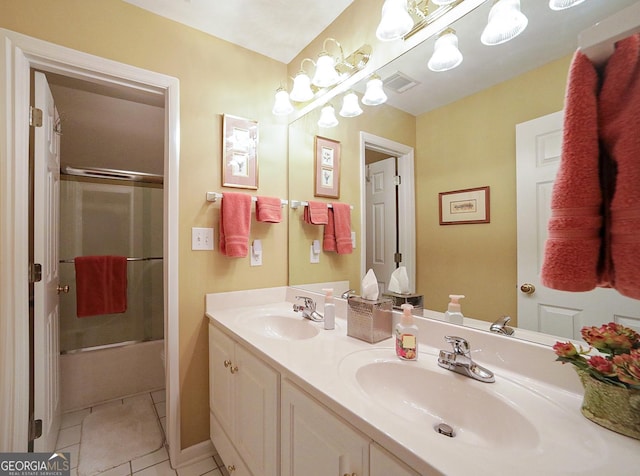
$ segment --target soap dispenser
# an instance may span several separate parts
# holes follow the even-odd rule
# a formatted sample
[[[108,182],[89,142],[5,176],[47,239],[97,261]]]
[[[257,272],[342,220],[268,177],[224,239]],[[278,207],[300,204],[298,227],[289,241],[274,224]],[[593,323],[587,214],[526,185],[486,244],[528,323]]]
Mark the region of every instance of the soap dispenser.
[[[324,330],[333,330],[335,327],[335,306],[333,298],[333,288],[327,288],[322,290],[325,292],[324,313]]]
[[[418,356],[418,328],[414,321],[412,313],[413,305],[405,303],[401,305],[403,312],[402,316],[395,329],[396,349],[396,353],[399,358],[405,360],[417,360]]]
[[[459,300],[465,297],[464,295],[459,295],[451,294],[449,296],[450,300],[447,311],[445,313],[445,320],[450,323],[462,325],[464,316],[461,312],[461,306]]]

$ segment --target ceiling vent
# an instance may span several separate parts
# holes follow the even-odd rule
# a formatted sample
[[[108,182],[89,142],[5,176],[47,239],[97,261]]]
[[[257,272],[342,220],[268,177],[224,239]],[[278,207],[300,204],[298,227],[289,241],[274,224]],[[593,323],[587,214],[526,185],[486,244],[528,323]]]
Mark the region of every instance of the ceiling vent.
[[[421,83],[400,72],[397,72],[383,80],[384,87],[388,89],[397,93],[403,93]]]

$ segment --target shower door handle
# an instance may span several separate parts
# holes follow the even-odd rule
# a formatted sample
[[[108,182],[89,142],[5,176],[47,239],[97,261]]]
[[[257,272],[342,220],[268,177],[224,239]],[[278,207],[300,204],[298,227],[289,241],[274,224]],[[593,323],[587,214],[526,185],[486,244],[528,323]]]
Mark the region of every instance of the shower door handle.
[[[57,288],[57,294],[63,293],[68,294],[70,289],[69,285],[66,285],[62,286],[58,285]]]

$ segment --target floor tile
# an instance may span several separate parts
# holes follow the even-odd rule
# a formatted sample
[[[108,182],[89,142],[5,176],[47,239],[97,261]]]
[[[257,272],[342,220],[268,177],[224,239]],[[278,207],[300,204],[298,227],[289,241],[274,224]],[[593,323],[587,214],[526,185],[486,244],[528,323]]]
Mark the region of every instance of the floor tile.
[[[153,404],[153,402],[150,394],[148,393],[143,393],[145,394],[141,394],[129,397],[124,398],[123,401],[124,403],[138,401],[143,400]]]
[[[147,468],[141,471],[135,473],[136,476],[176,476],[176,471],[171,468],[169,461],[165,461],[158,464]]]
[[[63,449],[70,446],[75,445],[80,443],[81,433],[81,425],[78,425],[60,430],[57,441],[56,448]]]
[[[122,399],[118,399],[91,407],[91,412],[93,413],[102,409],[108,408],[119,405],[122,405]]]
[[[81,424],[82,420],[90,413],[90,408],[66,413],[62,415],[61,425],[61,429],[62,429]]]
[[[131,461],[132,468],[132,472],[137,472],[154,465],[160,463],[169,459],[167,450],[164,446],[156,451]]]
[[[100,476],[127,476],[131,475],[131,466],[129,462],[128,462],[116,467],[103,472],[99,473]]]
[[[212,456],[204,459],[184,467],[178,468],[178,476],[200,476],[213,470],[217,468],[217,465]]]
[[[159,418],[165,417],[166,415],[166,402],[155,403],[155,407]]]
[[[223,467],[224,465],[224,464],[219,454],[215,454],[214,457],[214,461],[215,461],[217,466],[219,467]]]
[[[206,473],[202,476],[222,476],[222,472],[218,469],[213,469],[215,470]]]
[[[77,468],[78,464],[79,453],[79,449],[80,445],[78,444],[74,444],[76,445],[69,446],[62,449],[56,449],[56,451],[59,451],[64,453],[66,452],[70,453],[70,468]]]
[[[155,403],[164,402],[166,401],[166,393],[165,388],[161,390],[155,391],[151,393],[152,398]]]

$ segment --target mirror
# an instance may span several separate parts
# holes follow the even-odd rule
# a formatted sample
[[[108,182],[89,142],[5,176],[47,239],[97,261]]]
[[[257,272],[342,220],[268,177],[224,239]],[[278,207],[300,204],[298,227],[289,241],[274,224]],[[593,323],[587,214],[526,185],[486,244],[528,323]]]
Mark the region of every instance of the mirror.
[[[413,147],[415,151],[415,217],[416,237],[416,291],[424,296],[425,309],[446,311],[449,293],[466,294],[461,306],[465,314],[490,323],[505,314],[514,318],[510,324],[517,325],[518,282],[517,275],[515,125],[562,109],[568,70],[579,32],[634,2],[634,0],[615,2],[588,1],[571,9],[559,12],[550,11],[546,2],[523,2],[522,10],[529,18],[529,26],[521,36],[503,45],[487,47],[480,44],[479,36],[486,21],[491,2],[487,2],[452,26],[457,32],[464,61],[457,69],[440,73],[429,72],[426,65],[436,39],[432,38],[377,71],[384,80],[399,71],[420,84],[399,94],[385,88],[389,101],[382,106],[364,107],[364,114],[354,118],[339,118],[340,126],[323,130],[316,125],[320,111],[312,111],[291,124],[289,130],[289,200],[313,200],[314,139],[316,135],[340,141],[342,148],[340,201],[353,204],[352,225],[358,246],[351,255],[321,254],[319,264],[310,264],[310,247],[314,239],[322,240],[322,227],[302,224],[302,209],[290,210],[289,251],[289,285],[300,286],[318,282],[347,280],[351,288],[359,290],[361,277],[361,247],[365,242],[360,225],[363,211],[359,207],[365,174],[361,168],[360,131]],[[439,224],[438,193],[490,186],[490,223],[444,226]],[[332,102],[337,111],[340,106],[337,98]],[[365,86],[361,84],[354,88],[362,93]]]

